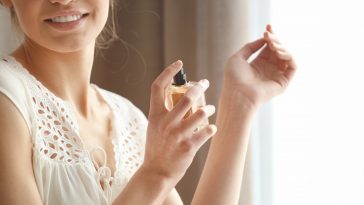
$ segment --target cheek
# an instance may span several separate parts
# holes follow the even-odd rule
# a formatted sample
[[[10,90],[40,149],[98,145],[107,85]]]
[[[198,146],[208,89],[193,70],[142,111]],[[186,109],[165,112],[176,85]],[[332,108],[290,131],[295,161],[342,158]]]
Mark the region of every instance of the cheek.
[[[109,10],[109,5],[108,0],[91,0],[93,1],[92,4],[93,4],[95,9],[98,16],[98,20],[101,21],[106,21]]]
[[[110,15],[109,12],[109,6],[105,4],[101,5],[100,6],[99,13],[101,14],[100,17],[102,18],[100,18],[103,24],[105,24],[107,20],[108,15]]]
[[[108,18],[109,13],[109,9],[108,5],[105,5],[105,2],[102,6],[100,3],[95,12],[94,21],[94,22],[98,29],[97,30],[98,34],[100,34],[106,23]]]
[[[33,7],[27,6],[29,7],[24,6],[20,6],[20,7],[15,8],[16,16],[18,22],[23,32],[27,34],[35,32],[36,30],[39,26],[39,18],[37,14],[40,13],[35,9],[37,8]]]

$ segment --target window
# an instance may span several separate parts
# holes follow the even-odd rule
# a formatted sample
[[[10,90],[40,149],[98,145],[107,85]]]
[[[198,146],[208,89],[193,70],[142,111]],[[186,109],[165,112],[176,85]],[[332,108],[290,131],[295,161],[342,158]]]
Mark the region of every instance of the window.
[[[364,54],[364,1],[358,0],[319,0],[306,0],[302,1],[282,0],[271,0],[271,16],[273,27],[285,46],[290,49],[296,58],[299,69],[292,84],[285,94],[275,99],[272,104],[272,169],[272,186],[273,204],[278,205],[319,205],[323,204],[338,205],[364,205]]]

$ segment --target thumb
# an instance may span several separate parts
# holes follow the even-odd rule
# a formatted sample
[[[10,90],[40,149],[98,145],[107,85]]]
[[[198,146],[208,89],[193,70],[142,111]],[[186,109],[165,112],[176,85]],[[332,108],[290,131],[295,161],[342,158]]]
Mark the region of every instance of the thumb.
[[[265,45],[265,41],[264,38],[259,38],[261,39],[256,40],[245,45],[238,51],[238,55],[242,56],[245,60],[248,60],[251,55],[253,54]]]

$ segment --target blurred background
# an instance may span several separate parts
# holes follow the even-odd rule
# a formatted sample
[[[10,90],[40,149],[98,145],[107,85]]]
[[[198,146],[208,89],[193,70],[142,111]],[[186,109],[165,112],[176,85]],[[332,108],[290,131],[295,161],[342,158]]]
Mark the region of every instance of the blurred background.
[[[364,100],[364,68],[363,64],[364,54],[364,1],[360,0],[188,0],[181,1],[173,0],[119,0],[118,13],[118,32],[122,40],[116,41],[106,50],[98,52],[94,66],[92,81],[102,87],[127,97],[147,115],[149,107],[150,85],[163,68],[178,59],[183,60],[189,80],[210,79],[211,85],[207,93],[207,102],[218,106],[218,99],[221,88],[223,68],[227,58],[247,42],[261,37],[266,24],[270,22],[282,42],[295,56],[299,69],[293,82],[286,93],[263,106],[255,120],[251,138],[241,197],[239,205],[319,205],[323,204],[338,205],[364,205]],[[200,150],[192,165],[177,187],[186,205],[191,201],[208,149],[208,144]],[[5,55],[16,47],[19,41],[11,32],[9,13],[1,7],[0,14],[0,54]]]

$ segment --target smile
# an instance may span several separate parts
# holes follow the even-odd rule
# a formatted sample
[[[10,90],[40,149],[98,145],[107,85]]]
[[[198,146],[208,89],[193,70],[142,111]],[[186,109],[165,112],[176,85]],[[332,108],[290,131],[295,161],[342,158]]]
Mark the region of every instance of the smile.
[[[85,14],[64,16],[59,16],[54,18],[48,19],[46,19],[46,21],[56,23],[64,23],[77,21],[81,19],[83,17],[85,17],[89,14],[87,13]]]
[[[45,23],[58,32],[65,32],[76,31],[76,29],[81,28],[82,28],[82,25],[84,25],[89,13],[82,14],[78,13],[75,13],[71,14],[64,14],[58,15],[55,17],[50,18],[45,20]]]
[[[81,18],[83,16],[81,15],[74,15],[72,16],[62,16],[54,18],[51,19],[52,22],[59,22],[63,23],[66,22],[70,22],[75,21]]]

